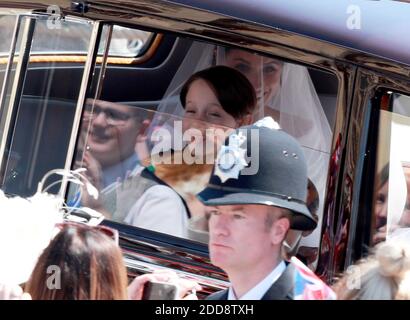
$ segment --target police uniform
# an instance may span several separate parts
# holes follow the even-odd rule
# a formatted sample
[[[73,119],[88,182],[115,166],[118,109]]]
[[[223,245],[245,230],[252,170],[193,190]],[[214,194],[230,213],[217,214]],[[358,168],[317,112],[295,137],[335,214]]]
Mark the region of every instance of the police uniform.
[[[220,149],[214,166],[213,173],[206,188],[196,196],[204,205],[213,206],[248,204],[256,204],[272,206],[288,209],[291,213],[290,228],[298,230],[311,230],[315,228],[317,223],[306,206],[307,188],[307,166],[304,154],[299,144],[294,138],[278,128],[272,118],[265,118],[253,125],[239,128],[226,139],[225,143]],[[328,296],[329,288],[311,272],[309,280],[304,277],[308,269],[301,268],[298,261],[295,265],[294,260],[286,263],[286,267],[280,276],[270,287],[262,297],[262,300],[283,299],[295,299],[303,295],[310,284],[324,288],[323,296]],[[207,297],[211,299],[228,299],[228,289]]]

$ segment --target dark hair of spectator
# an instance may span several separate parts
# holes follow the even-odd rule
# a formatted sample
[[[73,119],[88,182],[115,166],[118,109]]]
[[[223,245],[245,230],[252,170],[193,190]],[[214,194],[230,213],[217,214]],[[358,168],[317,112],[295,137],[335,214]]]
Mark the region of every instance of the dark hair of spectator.
[[[108,300],[127,299],[127,276],[122,254],[117,244],[103,232],[93,227],[67,225],[60,231],[41,255],[25,288],[26,292],[30,293],[34,300]]]

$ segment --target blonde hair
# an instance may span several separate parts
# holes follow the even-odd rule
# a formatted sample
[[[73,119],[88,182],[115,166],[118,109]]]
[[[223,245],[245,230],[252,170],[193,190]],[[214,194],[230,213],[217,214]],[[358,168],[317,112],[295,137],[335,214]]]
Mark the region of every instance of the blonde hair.
[[[391,241],[381,243],[375,247],[375,252],[367,258],[361,261],[351,269],[345,273],[339,281],[335,284],[333,288],[336,293],[339,300],[396,300],[401,299],[410,300],[410,247],[408,243],[401,241]]]

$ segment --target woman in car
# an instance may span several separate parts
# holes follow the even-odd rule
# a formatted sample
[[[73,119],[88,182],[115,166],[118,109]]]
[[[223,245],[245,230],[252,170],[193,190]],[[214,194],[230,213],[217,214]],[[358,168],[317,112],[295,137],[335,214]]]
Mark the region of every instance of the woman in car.
[[[190,70],[201,70],[213,65],[225,65],[235,69],[245,75],[255,89],[257,100],[253,115],[255,121],[267,116],[273,117],[279,124],[282,129],[296,138],[303,145],[309,157],[308,149],[316,151],[316,155],[320,153],[329,153],[332,133],[330,126],[307,68],[303,66],[285,62],[280,60],[255,54],[241,49],[216,46],[207,44],[194,44],[188,53],[186,60],[190,62]],[[168,88],[162,103],[158,107],[158,112],[179,116],[184,114],[183,106],[175,102],[175,95],[181,91],[184,74],[190,71],[182,64]],[[151,127],[152,132],[156,119]],[[313,180],[316,186],[318,181]],[[195,59],[195,63],[190,61]]]
[[[187,56],[191,57],[190,61],[196,61],[196,69],[205,68],[216,63],[218,65],[226,65],[239,71],[246,76],[255,89],[257,101],[253,114],[253,121],[269,116],[277,121],[282,129],[296,138],[302,146],[308,162],[308,175],[317,188],[321,199],[325,199],[326,173],[329,160],[332,132],[307,68],[303,66],[285,62],[269,57],[265,57],[236,48],[229,48],[205,44],[199,45],[193,46]],[[181,66],[181,72],[176,75],[168,88],[164,103],[160,104],[158,110],[165,113],[178,115],[184,113],[182,106],[172,102],[172,96],[180,90],[181,76],[183,70]],[[310,237],[304,240],[304,244],[310,246],[317,246],[319,239],[321,217],[323,209],[323,202],[321,202],[318,212],[319,218],[319,226]]]
[[[318,190],[320,199],[325,199],[326,173],[329,160],[332,132],[307,68],[303,66],[285,62],[278,59],[257,55],[240,49],[217,47],[217,63],[226,65],[238,70],[248,78],[254,87],[257,95],[257,105],[254,115],[256,120],[266,116],[271,116],[277,121],[282,129],[296,138],[303,148],[308,165],[308,175]],[[318,228],[308,237],[303,240],[304,245],[315,247],[319,244],[320,225],[324,202],[322,201],[318,209],[319,221]]]

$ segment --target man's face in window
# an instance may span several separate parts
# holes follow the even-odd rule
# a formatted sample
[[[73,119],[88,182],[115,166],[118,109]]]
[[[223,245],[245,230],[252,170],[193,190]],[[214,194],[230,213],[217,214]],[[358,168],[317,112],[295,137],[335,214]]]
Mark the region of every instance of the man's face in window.
[[[100,100],[94,100],[94,105],[92,108],[93,100],[88,99],[84,116],[84,125],[90,125],[90,129],[87,144],[88,149],[101,165],[103,167],[111,166],[131,156],[135,151],[135,147],[138,130],[138,125],[133,108],[128,106]]]

